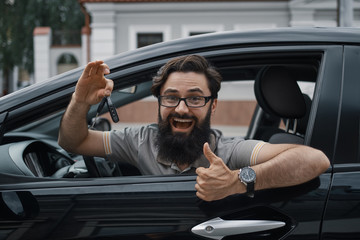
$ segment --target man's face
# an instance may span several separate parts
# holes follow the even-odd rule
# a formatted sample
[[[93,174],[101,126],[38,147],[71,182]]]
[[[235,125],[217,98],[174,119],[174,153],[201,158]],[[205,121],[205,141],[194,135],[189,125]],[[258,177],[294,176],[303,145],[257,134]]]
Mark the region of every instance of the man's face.
[[[188,108],[184,101],[181,101],[177,107],[166,107],[160,106],[160,115],[162,120],[168,119],[173,134],[180,133],[190,135],[197,121],[199,125],[205,120],[206,116],[209,111],[213,114],[215,111],[217,103],[217,99],[213,99],[213,105],[210,100],[204,107],[196,108]],[[193,72],[174,72],[169,75],[167,80],[160,90],[160,95],[173,96],[182,98],[198,96],[211,96],[211,93],[205,75]]]

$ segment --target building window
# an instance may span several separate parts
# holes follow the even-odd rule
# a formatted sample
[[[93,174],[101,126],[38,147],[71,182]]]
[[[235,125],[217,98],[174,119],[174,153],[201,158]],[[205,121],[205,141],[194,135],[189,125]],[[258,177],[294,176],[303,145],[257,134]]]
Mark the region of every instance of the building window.
[[[78,62],[74,56],[74,55],[67,53],[63,53],[59,58],[57,62],[57,74],[63,73],[67,71],[71,70],[78,67],[79,66]]]
[[[158,43],[163,41],[163,33],[137,33],[137,48],[143,47],[146,46],[153,44]]]
[[[156,43],[163,42],[167,41],[171,39],[171,26],[169,25],[132,25],[130,26],[129,27],[129,50],[132,50],[141,47]]]

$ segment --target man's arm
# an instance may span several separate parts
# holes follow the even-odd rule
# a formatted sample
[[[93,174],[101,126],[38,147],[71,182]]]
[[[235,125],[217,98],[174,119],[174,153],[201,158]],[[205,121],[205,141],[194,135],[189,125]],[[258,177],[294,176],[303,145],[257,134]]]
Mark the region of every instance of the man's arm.
[[[256,177],[255,190],[292,186],[306,182],[318,176],[326,170],[329,166],[329,161],[325,154],[320,151],[313,148],[301,145],[283,144],[265,144],[261,150],[258,156],[257,162],[258,164],[252,167],[256,173]],[[197,191],[197,196],[202,199],[208,201],[217,200],[236,193],[245,193],[246,189],[245,184],[241,183],[238,177],[239,170],[230,170],[224,163],[221,158],[218,157],[209,149],[207,142],[204,146],[204,153],[210,163],[210,168],[198,168],[196,171],[198,175],[195,187]]]
[[[60,125],[58,142],[61,147],[70,152],[92,156],[105,156],[105,154],[102,137],[102,132],[89,130],[87,125],[86,118],[87,113],[92,105],[99,103],[104,96],[110,96],[113,86],[113,82],[110,80],[105,78],[103,74],[109,74],[109,67],[101,61],[96,61],[94,62],[90,62],[85,68],[80,78],[79,79],[67,109],[64,114]]]

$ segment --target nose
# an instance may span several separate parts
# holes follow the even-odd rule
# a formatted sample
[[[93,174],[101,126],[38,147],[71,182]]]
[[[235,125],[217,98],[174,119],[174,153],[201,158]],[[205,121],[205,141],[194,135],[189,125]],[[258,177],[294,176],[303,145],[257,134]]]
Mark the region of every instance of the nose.
[[[177,107],[175,109],[176,112],[181,113],[185,113],[189,112],[189,109],[185,102],[186,101],[182,99],[179,103]]]

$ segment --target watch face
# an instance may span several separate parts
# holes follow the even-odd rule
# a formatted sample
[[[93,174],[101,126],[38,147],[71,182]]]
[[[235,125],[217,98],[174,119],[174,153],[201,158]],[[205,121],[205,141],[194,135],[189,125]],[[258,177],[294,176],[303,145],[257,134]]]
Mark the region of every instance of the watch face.
[[[255,181],[256,177],[255,171],[251,168],[247,167],[241,169],[240,176],[241,180],[247,183],[250,183]]]

